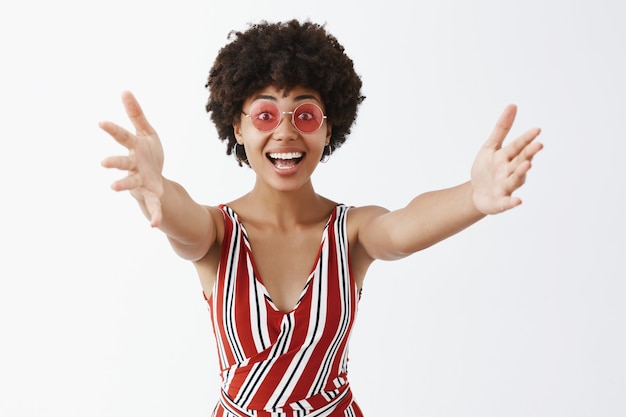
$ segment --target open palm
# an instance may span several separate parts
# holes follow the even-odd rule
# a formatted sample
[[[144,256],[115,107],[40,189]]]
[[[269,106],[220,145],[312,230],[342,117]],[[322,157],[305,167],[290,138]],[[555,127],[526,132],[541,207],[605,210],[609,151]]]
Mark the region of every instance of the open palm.
[[[505,139],[513,124],[517,110],[516,105],[510,105],[505,108],[492,133],[479,152],[472,167],[471,180],[474,191],[473,200],[475,207],[484,214],[493,214],[505,211],[521,204],[521,198],[512,195],[516,190],[524,184],[527,173],[531,167],[532,158],[542,149],[543,145],[534,141],[541,131],[537,128],[530,129],[506,146],[502,146]]]
[[[127,114],[136,130],[135,135],[125,129],[111,122],[101,122],[100,127],[122,145],[128,149],[128,155],[112,156],[102,160],[102,166],[109,168],[114,168],[127,171],[128,175],[124,178],[116,181],[112,184],[112,188],[117,191],[123,191],[127,190],[136,198],[151,221],[151,225],[155,227],[160,224],[162,217],[160,198],[163,194],[163,180],[162,173],[164,156],[163,149],[157,134],[147,120],[138,102],[130,92],[123,92],[122,100]]]

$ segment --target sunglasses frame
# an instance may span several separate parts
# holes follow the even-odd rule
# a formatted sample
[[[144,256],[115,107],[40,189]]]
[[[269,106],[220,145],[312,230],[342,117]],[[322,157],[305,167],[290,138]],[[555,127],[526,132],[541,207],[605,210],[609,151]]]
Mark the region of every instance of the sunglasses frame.
[[[268,133],[273,131],[280,126],[283,120],[284,116],[288,114],[291,115],[290,120],[293,127],[299,132],[305,134],[313,133],[318,131],[323,125],[324,121],[327,117],[324,113],[321,107],[317,104],[308,102],[299,104],[293,111],[281,111],[277,104],[272,101],[267,100],[262,100],[262,102],[273,104],[278,111],[279,118],[276,124],[272,129],[266,130],[262,130],[257,127],[254,123],[251,118],[252,114],[252,110],[258,105],[260,105],[261,101],[254,104],[251,108],[251,113],[247,114],[242,111],[243,115],[251,120],[253,127],[259,131],[264,133]],[[322,116],[322,119],[318,127],[314,130],[309,132],[301,130],[297,126],[295,122],[295,114],[299,108],[306,105],[311,105],[316,107],[320,112]]]

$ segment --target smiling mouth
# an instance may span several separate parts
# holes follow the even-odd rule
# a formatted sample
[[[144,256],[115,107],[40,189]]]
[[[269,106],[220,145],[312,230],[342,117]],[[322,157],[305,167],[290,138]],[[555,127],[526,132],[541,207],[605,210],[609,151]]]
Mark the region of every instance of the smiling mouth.
[[[299,164],[302,160],[304,155],[302,152],[289,152],[287,153],[269,153],[267,156],[274,166],[279,169],[289,169],[294,167]]]

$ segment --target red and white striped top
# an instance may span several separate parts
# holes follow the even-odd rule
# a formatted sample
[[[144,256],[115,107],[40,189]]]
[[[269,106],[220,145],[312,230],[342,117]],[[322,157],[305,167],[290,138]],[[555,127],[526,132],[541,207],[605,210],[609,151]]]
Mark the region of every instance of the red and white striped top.
[[[235,212],[227,206],[221,205],[225,221],[225,230],[217,279],[208,301],[221,369],[222,383],[221,398],[212,416],[307,417],[363,416],[353,399],[347,379],[348,345],[351,330],[357,311],[359,296],[350,268],[346,227],[348,206],[337,205],[324,229],[318,256],[295,308],[287,313],[280,311],[273,303],[257,272],[246,231]]]

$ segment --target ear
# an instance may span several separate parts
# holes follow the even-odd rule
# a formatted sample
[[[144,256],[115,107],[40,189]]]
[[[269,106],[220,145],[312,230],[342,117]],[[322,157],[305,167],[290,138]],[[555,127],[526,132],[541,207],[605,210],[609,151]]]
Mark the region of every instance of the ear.
[[[233,124],[234,134],[236,138],[238,144],[243,144],[243,136],[242,132],[241,125],[240,123],[235,123]]]
[[[329,124],[327,127],[327,132],[326,136],[325,145],[329,145],[331,136],[332,136],[332,128]]]

